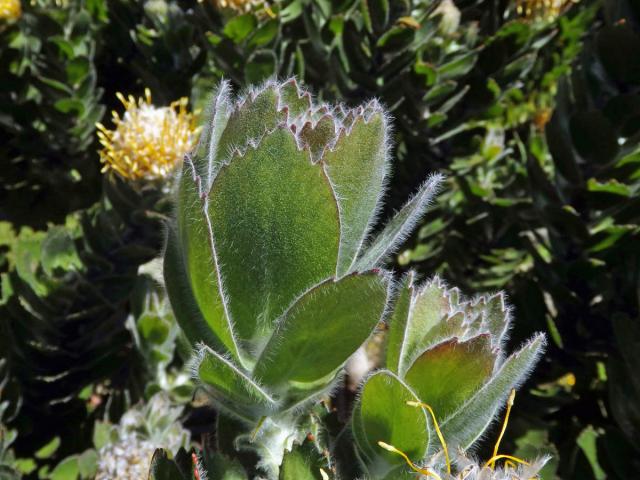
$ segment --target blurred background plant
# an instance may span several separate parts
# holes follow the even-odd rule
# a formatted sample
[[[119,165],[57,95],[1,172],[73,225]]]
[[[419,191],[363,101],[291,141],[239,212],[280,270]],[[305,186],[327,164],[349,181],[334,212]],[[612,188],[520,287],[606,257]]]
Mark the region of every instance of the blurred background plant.
[[[570,478],[626,477],[631,472],[621,466],[630,464],[616,456],[629,449],[638,426],[637,416],[628,410],[634,396],[631,377],[621,375],[624,364],[614,334],[616,321],[621,329],[637,329],[640,274],[638,252],[638,204],[640,139],[638,98],[640,73],[634,52],[639,46],[636,2],[605,2],[602,26],[587,33],[578,44],[563,51],[575,59],[568,74],[552,78],[552,112],[545,114],[545,123],[532,122],[511,126],[505,121],[478,138],[479,151],[453,160],[452,190],[439,203],[440,210],[432,212],[412,246],[399,257],[402,264],[418,264],[427,271],[441,271],[445,277],[469,290],[506,289],[515,305],[516,317],[526,319],[527,330],[513,331],[514,340],[519,342],[531,327],[546,328],[553,340],[547,367],[539,370],[531,399],[537,406],[536,413],[519,418],[523,436],[542,414],[543,423],[531,430],[542,432],[559,450],[559,476]],[[633,335],[618,336],[618,344],[625,350],[634,340]],[[570,20],[561,19],[561,28],[568,29]],[[591,18],[594,10],[585,9],[582,14]]]
[[[549,333],[549,355],[519,396],[506,445],[525,456],[548,451],[556,455],[544,472],[564,478],[632,478],[640,423],[637,403],[640,393],[636,363],[639,313],[640,49],[638,0],[520,1],[476,0],[314,0],[250,1],[0,0],[0,272],[3,278],[0,311],[0,419],[4,425],[0,445],[0,472],[17,470],[32,478],[77,478],[81,473],[66,473],[59,463],[90,450],[98,421],[117,423],[126,410],[163,389],[175,404],[187,405],[180,417],[198,443],[211,431],[213,413],[189,401],[191,389],[183,367],[190,354],[177,330],[152,261],[162,250],[164,217],[170,212],[171,169],[156,177],[102,170],[98,121],[109,145],[119,125],[105,114],[114,110],[122,121],[127,117],[117,92],[130,104],[154,106],[197,116],[213,86],[223,78],[240,87],[266,79],[294,75],[322,100],[358,104],[375,96],[392,111],[397,160],[383,222],[434,169],[445,173],[449,181],[422,226],[396,258],[396,269],[415,268],[427,276],[437,273],[469,294],[505,289],[514,307],[517,329],[512,332],[512,349],[538,329]],[[144,141],[153,156],[176,144],[152,135]]]

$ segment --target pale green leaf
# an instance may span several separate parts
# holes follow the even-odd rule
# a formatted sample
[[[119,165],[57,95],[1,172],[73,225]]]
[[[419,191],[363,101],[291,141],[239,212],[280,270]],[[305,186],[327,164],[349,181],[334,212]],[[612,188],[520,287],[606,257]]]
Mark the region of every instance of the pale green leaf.
[[[165,284],[172,308],[177,320],[188,339],[193,344],[201,342],[217,350],[228,350],[228,346],[233,346],[232,339],[228,336],[227,345],[217,334],[227,331],[222,323],[207,322],[198,306],[187,271],[187,267],[178,243],[176,228],[168,224],[164,260],[164,274]],[[205,298],[204,307],[212,298]],[[203,276],[204,270],[195,270]],[[210,296],[215,298],[215,289]],[[201,250],[208,250],[207,244]],[[210,327],[220,326],[215,330]],[[211,285],[208,281],[205,285]],[[193,246],[195,252],[195,241]]]
[[[398,370],[401,375],[405,373],[414,359],[429,347],[429,343],[440,340],[441,334],[432,335],[437,331],[447,336],[450,324],[447,322],[449,314],[449,299],[445,288],[437,277],[416,290],[412,289],[413,294],[407,320],[404,326],[401,349],[398,355]]]
[[[361,428],[363,437],[355,436],[358,442],[365,441],[364,445],[358,444],[361,450],[365,452],[372,452],[376,455],[373,460],[367,467],[369,471],[374,478],[382,477],[395,467],[406,464],[404,459],[398,455],[384,449],[377,443],[381,441],[403,451],[413,462],[419,462],[426,453],[429,443],[428,417],[423,409],[407,405],[407,401],[418,401],[416,395],[397,377],[391,372],[382,370],[370,376],[364,385],[360,399],[360,413],[358,418],[362,424],[353,430]]]
[[[389,127],[381,107],[376,103],[374,113],[366,118],[361,113],[349,129],[340,131],[335,147],[324,154],[327,174],[336,193],[339,205],[341,228],[340,249],[336,274],[341,277],[349,270],[364,242],[369,229],[375,220],[376,210],[382,196],[384,180],[388,170],[386,133]]]
[[[77,454],[64,459],[54,468],[49,477],[50,480],[77,480],[80,473]]]
[[[271,411],[277,406],[276,402],[266,390],[259,385],[245,372],[231,361],[205,346],[203,346],[198,354],[198,360],[197,369],[198,377],[207,393],[224,408],[245,418],[247,420],[255,420]]]
[[[187,159],[184,163],[181,175],[178,199],[178,232],[182,249],[183,260],[195,300],[208,326],[228,351],[238,358],[240,354],[237,347],[225,304],[219,277],[218,260],[213,244],[205,209],[206,204],[199,195],[200,188],[199,179],[195,174],[195,166]]]
[[[314,449],[310,444],[306,443],[300,446],[296,445],[291,451],[285,452],[280,471],[279,480],[322,480],[323,478],[321,473],[322,463],[320,455]],[[325,467],[325,473],[329,469]]]
[[[409,317],[412,295],[412,288],[413,274],[411,273],[404,277],[398,289],[393,308],[388,320],[389,326],[389,330],[386,347],[386,358],[385,360],[386,368],[396,374],[399,373],[400,358],[406,331],[407,324]]]
[[[220,269],[229,303],[229,310],[238,335],[244,341],[259,341],[295,298],[310,287],[333,275],[337,258],[339,231],[337,206],[327,179],[320,167],[311,163],[306,152],[298,150],[294,136],[288,129],[279,129],[264,137],[257,149],[249,148],[244,156],[236,156],[230,164],[222,168],[213,184],[208,207],[216,252],[220,261]]]
[[[95,449],[88,449],[83,452],[78,458],[78,464],[79,472],[82,478],[94,478],[97,472],[99,459],[98,454]]]
[[[376,267],[395,251],[411,232],[417,223],[423,216],[433,197],[437,193],[443,177],[439,175],[432,175],[423,185],[418,192],[387,224],[383,229],[359,256],[357,260],[350,270],[355,271],[363,271]]]
[[[217,156],[220,149],[219,145],[221,136],[226,127],[232,108],[230,97],[230,84],[226,81],[222,81],[213,96],[213,100],[203,116],[205,120],[201,127],[202,127],[199,140],[194,152],[193,163],[195,167],[196,173],[202,180],[204,188],[210,185],[214,175],[219,167]]]
[[[51,457],[56,451],[59,447],[61,442],[60,437],[56,436],[57,437],[52,438],[49,442],[35,452],[35,457],[39,459],[46,459]]]
[[[492,334],[492,346],[495,348],[501,348],[505,340],[510,322],[510,314],[506,304],[504,294],[500,293],[495,295],[487,297],[482,297],[477,301],[482,310],[482,325],[480,328],[485,329]]]
[[[450,446],[463,448],[465,450],[471,447],[496,417],[497,412],[503,407],[510,392],[524,381],[534,366],[542,352],[545,344],[545,336],[540,334],[535,337],[522,348],[507,359],[489,381],[452,415],[441,424],[443,434]]]
[[[456,339],[447,340],[422,353],[409,368],[404,379],[422,401],[431,407],[439,421],[451,414],[485,383],[492,374],[497,355],[492,351],[490,335],[486,334],[461,343]]]
[[[261,90],[247,92],[246,96],[241,99],[229,118],[225,128],[221,135],[215,156],[216,162],[221,164],[230,157],[230,152],[235,148],[245,149],[251,141],[257,141],[266,133],[273,129],[278,125],[286,121],[287,117],[287,112],[279,107],[279,94],[276,82],[269,82]]]
[[[373,273],[352,275],[337,281],[330,279],[309,290],[287,311],[279,321],[272,337],[264,350],[256,367],[255,376],[268,385],[282,385],[289,381],[302,382],[313,382],[329,375],[345,363],[348,358],[364,343],[380,320],[386,304],[387,290],[387,282],[383,274]]]
[[[66,271],[71,270],[76,270],[82,267],[82,263],[77,253],[73,240],[65,228],[61,227],[51,227],[41,245],[41,258],[43,270],[49,275],[53,275],[54,271],[59,268]]]
[[[305,115],[311,108],[311,98],[310,94],[301,90],[295,79],[291,79],[280,85],[280,100],[281,106],[287,106],[290,119]]]

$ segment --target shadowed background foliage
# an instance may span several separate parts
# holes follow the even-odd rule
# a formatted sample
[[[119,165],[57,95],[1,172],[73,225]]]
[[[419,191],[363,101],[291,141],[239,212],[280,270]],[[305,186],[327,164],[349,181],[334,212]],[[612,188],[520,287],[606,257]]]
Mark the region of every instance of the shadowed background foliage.
[[[268,2],[71,0],[22,2],[20,15],[0,17],[0,267],[3,282],[0,306],[0,419],[4,425],[0,445],[0,475],[17,469],[33,478],[92,478],[102,422],[116,423],[130,405],[163,389],[183,404],[191,389],[178,379],[190,352],[177,338],[172,314],[157,294],[155,265],[148,263],[162,252],[163,222],[172,210],[167,180],[131,181],[101,171],[96,121],[112,129],[111,110],[123,111],[116,92],[140,98],[148,87],[158,107],[188,96],[192,112],[202,110],[214,85],[227,78],[237,89],[273,77],[296,76],[319,100],[356,105],[376,96],[393,115],[395,165],[381,225],[434,170],[447,175],[446,185],[417,232],[408,239],[392,265],[398,271],[415,267],[425,278],[436,273],[468,294],[504,290],[514,306],[517,329],[510,333],[514,348],[535,331],[546,331],[550,340],[547,355],[517,398],[506,445],[523,456],[550,451],[555,457],[545,472],[549,478],[631,478],[638,468],[640,378],[638,366],[640,281],[640,3],[636,0],[561,2],[485,0],[291,0]],[[191,405],[181,418],[196,440],[210,430],[211,412]]]

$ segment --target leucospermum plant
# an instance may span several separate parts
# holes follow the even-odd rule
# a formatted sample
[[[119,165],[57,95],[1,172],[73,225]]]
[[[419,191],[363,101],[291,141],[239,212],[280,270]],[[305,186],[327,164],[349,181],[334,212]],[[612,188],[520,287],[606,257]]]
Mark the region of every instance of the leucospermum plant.
[[[508,399],[509,411],[517,386],[523,382],[541,354],[545,343],[544,335],[537,335],[513,354],[507,355],[505,344],[511,319],[503,294],[484,296],[471,300],[462,299],[457,289],[449,289],[437,278],[416,286],[410,273],[401,284],[389,319],[390,327],[387,341],[385,367],[373,373],[364,384],[352,417],[352,429],[358,456],[370,478],[411,478],[410,470],[441,478],[453,478],[452,465],[461,465],[460,470],[470,474],[475,471],[475,478],[519,478],[524,470],[529,474],[533,469],[525,462],[498,453],[499,439],[492,458],[487,461],[485,467],[474,464],[464,455],[484,433]],[[493,464],[504,458],[518,462],[529,469],[504,468],[493,476]]]
[[[218,410],[245,425],[244,433],[235,440],[258,451],[265,474],[275,478],[285,451],[307,434],[300,424],[301,413],[336,384],[343,364],[367,340],[387,310],[390,287],[389,273],[379,267],[422,215],[440,180],[437,176],[430,178],[408,204],[374,237],[371,231],[379,210],[389,167],[389,124],[385,112],[375,100],[359,108],[313,104],[309,94],[301,90],[294,79],[280,83],[272,80],[233,101],[228,84],[221,83],[196,149],[184,162],[179,182],[175,223],[169,227],[164,261],[165,282],[174,312],[186,336],[198,351],[193,373]]]
[[[345,363],[368,338],[382,319],[388,323],[384,366],[364,380],[350,423],[351,436],[342,434],[333,450],[343,448],[344,438],[353,438],[355,444],[346,446],[366,479],[415,478],[415,473],[445,479],[469,474],[477,478],[529,475],[543,463],[514,465],[495,466],[507,457],[496,452],[484,466],[470,461],[467,452],[488,427],[509,396],[525,378],[542,351],[545,337],[537,336],[510,357],[504,348],[511,318],[502,294],[463,301],[456,289],[447,289],[437,278],[418,287],[411,274],[396,286],[381,265],[421,218],[441,179],[431,176],[413,198],[376,234],[371,233],[380,208],[389,166],[389,120],[376,100],[352,110],[342,106],[316,105],[294,80],[270,81],[233,100],[226,82],[219,87],[196,149],[186,157],[179,177],[175,221],[169,225],[164,260],[165,285],[179,325],[197,352],[193,365],[194,377],[221,414],[217,435],[231,437],[236,449],[252,449],[260,456],[258,467],[267,478],[300,479],[299,466],[308,467],[309,478],[341,475],[341,469],[323,447],[326,464],[311,466],[300,449],[322,431],[311,407],[335,386]],[[162,471],[159,455],[155,472]]]

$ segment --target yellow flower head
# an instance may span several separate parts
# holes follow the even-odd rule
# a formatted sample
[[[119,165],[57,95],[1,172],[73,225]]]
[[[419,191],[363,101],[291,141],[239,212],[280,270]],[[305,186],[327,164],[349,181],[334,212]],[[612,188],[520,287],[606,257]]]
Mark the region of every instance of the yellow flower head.
[[[516,9],[518,14],[528,20],[549,21],[553,21],[554,20],[563,13],[574,3],[578,3],[579,0],[516,0]]]
[[[20,0],[0,0],[0,20],[14,21],[20,18],[22,11]]]
[[[145,98],[136,99],[132,96],[126,98],[118,92],[117,96],[127,110],[121,118],[116,111],[112,112],[115,129],[110,130],[100,123],[97,124],[99,141],[103,147],[100,153],[100,159],[104,166],[101,172],[114,171],[126,179],[159,179],[167,176],[182,159],[192,146],[195,139],[196,131],[193,115],[187,112],[187,98],[182,98],[172,103],[167,107],[156,107],[152,105],[150,91],[145,88]]]
[[[258,0],[215,0],[216,5],[220,8],[228,8],[237,12],[246,12],[250,10],[252,6],[257,5],[264,2]]]

